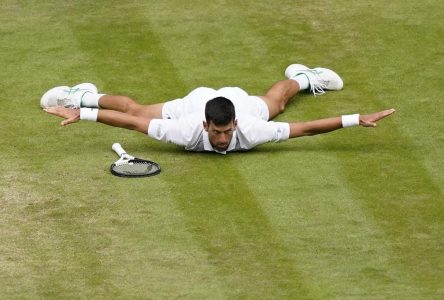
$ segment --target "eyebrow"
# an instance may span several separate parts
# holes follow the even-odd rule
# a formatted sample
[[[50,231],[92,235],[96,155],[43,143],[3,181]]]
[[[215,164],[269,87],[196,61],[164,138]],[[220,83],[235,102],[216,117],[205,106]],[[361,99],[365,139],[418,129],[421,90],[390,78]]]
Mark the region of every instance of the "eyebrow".
[[[233,130],[232,128],[228,129],[223,131],[215,129],[212,130],[216,132],[219,133],[225,133],[230,131],[234,131]]]

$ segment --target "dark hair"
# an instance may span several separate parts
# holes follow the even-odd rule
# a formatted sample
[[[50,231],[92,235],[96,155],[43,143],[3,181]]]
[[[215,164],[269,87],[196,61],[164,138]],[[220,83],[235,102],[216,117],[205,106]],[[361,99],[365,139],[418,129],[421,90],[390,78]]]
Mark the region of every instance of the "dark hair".
[[[206,103],[205,110],[205,115],[207,124],[210,124],[211,121],[216,126],[225,125],[229,123],[235,119],[235,109],[233,103],[229,99],[222,97],[216,97]]]

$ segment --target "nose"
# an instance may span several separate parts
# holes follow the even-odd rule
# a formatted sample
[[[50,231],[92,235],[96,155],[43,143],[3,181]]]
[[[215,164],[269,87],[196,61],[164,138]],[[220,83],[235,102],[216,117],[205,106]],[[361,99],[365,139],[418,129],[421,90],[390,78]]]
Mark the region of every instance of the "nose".
[[[229,140],[229,136],[226,134],[221,134],[218,141],[220,145],[221,144],[227,144]]]

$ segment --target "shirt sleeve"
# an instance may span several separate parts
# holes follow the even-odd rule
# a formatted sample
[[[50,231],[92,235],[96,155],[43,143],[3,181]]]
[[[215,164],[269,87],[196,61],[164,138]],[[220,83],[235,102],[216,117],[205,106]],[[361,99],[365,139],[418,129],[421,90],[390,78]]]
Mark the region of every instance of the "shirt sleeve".
[[[166,119],[151,119],[148,129],[148,136],[157,140],[168,143],[171,143],[182,146],[186,146],[193,142],[193,138],[199,135],[199,134],[203,129],[202,123],[195,118],[183,118],[178,120]]]
[[[238,132],[239,138],[243,148],[249,149],[260,144],[271,142],[279,142],[284,141],[289,139],[290,132],[290,128],[289,123],[282,122],[266,121],[258,118],[248,117],[246,118],[238,119]]]

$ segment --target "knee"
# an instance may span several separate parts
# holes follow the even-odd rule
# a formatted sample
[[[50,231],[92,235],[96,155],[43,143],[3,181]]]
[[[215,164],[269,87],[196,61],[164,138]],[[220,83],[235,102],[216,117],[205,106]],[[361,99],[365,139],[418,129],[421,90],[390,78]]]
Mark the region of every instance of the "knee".
[[[286,106],[286,102],[284,101],[280,101],[279,104],[279,113],[283,113],[285,110]]]
[[[274,107],[275,110],[279,113],[281,113],[285,111],[286,105],[288,101],[288,100],[284,95],[273,93],[269,93],[264,97],[266,100],[266,102],[270,103],[270,105]]]
[[[121,102],[123,107],[122,111],[126,113],[133,114],[138,110],[138,108],[139,104],[129,97],[125,96],[122,96]]]

